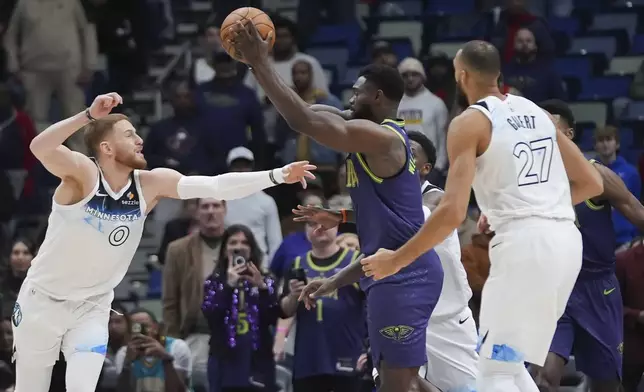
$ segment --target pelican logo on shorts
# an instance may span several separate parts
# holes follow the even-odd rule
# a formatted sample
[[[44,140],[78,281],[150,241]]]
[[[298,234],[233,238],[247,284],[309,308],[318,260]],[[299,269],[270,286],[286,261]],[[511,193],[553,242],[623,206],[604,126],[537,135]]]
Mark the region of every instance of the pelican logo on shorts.
[[[622,341],[617,347],[617,350],[620,355],[623,355],[624,347],[624,345]]]
[[[392,326],[386,327],[380,330],[380,334],[386,338],[397,341],[402,341],[410,337],[412,333],[413,333],[415,329],[409,326],[401,325],[396,326]]]
[[[14,306],[14,307],[11,319],[14,326],[14,327],[18,327],[22,320],[22,313],[20,305],[16,302]]]

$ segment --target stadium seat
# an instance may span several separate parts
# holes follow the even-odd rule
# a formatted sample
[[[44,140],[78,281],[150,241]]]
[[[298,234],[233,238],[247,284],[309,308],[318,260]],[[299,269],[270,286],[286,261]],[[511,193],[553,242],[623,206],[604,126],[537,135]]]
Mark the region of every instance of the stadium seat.
[[[446,55],[447,57],[451,58],[455,57],[456,54],[466,42],[443,42],[441,43],[435,43],[431,45],[430,50],[433,53],[439,54],[442,53]]]
[[[590,30],[597,31],[603,30],[624,29],[626,30],[629,38],[632,38],[635,34],[637,27],[637,15],[634,13],[608,13],[604,14],[595,14],[593,20]]]
[[[577,122],[587,122],[596,124],[596,126],[603,126],[606,124],[607,116],[607,105],[602,102],[574,102],[569,105],[574,115]]]
[[[599,53],[604,54],[609,59],[613,58],[617,50],[617,46],[615,38],[611,36],[604,37],[582,37],[574,38],[571,43],[571,46],[568,52],[570,54],[576,54]]]
[[[582,83],[582,90],[578,97],[581,100],[590,100],[613,99],[622,96],[628,95],[630,86],[632,79],[626,76],[607,76],[605,77],[591,78]]]
[[[554,67],[557,73],[562,77],[573,77],[584,80],[588,78],[592,75],[592,62],[590,57],[582,56],[566,56],[568,57],[555,58]]]
[[[423,15],[423,5],[421,1],[417,0],[401,0],[396,2],[385,3],[381,5],[380,12],[380,16],[395,16],[397,15],[411,17],[417,17]],[[387,4],[390,7],[397,7],[395,15],[387,15]]]
[[[359,48],[362,34],[362,30],[358,24],[354,23],[353,24],[339,25],[325,25],[319,27],[311,39],[310,44],[312,46],[323,44],[327,44],[342,43],[347,45],[351,53],[355,53]]]
[[[632,101],[628,106],[622,118],[628,120],[644,120],[644,101]]]
[[[353,85],[353,84],[356,80],[362,67],[348,67],[344,75],[340,81],[340,84],[347,85]]]
[[[436,26],[436,36],[437,40],[471,39],[478,37],[484,37],[486,34],[486,24],[482,22],[481,16],[478,14],[471,13],[469,14],[462,14],[446,16]]]
[[[596,127],[594,123],[578,123],[576,131],[579,133],[576,137],[576,141],[579,147],[583,151],[594,151],[594,137],[593,139],[594,130]]]
[[[322,46],[309,49],[307,53],[315,58],[324,66],[333,66],[336,68],[339,75],[343,74],[349,59],[349,49],[346,47],[332,47]]]
[[[569,36],[575,36],[580,30],[580,23],[578,19],[573,17],[549,17],[548,22],[549,30],[562,32]]]
[[[638,164],[640,159],[644,153],[644,150],[640,149],[621,149],[619,153],[619,155],[623,156],[626,160],[629,163],[636,166],[636,168]]]
[[[619,131],[620,148],[628,148],[630,149],[634,144],[634,134],[632,129],[628,128],[620,128]]]
[[[327,85],[333,85],[336,83],[337,79],[337,72],[336,68],[332,66],[327,65],[322,67],[324,72]]]
[[[639,69],[644,59],[644,56],[626,56],[622,57],[615,57],[610,61],[609,68],[606,72],[606,74],[613,75],[632,75],[636,73]]]
[[[411,42],[414,53],[419,53],[421,49],[422,44],[423,26],[421,21],[382,21],[379,26],[379,30],[376,39],[381,39],[385,40],[390,39],[397,39],[408,38]]]
[[[474,12],[475,8],[474,0],[431,0],[425,13],[435,15],[444,15],[461,14],[470,13]]]
[[[644,54],[644,35],[642,34],[638,34],[633,37],[631,45],[630,53],[635,55],[640,54]]]

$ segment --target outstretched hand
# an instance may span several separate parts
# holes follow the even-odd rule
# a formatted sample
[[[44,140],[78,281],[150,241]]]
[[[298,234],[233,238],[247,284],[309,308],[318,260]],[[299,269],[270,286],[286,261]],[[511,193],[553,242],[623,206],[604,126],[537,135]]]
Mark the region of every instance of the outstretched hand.
[[[298,205],[296,209],[291,210],[296,216],[293,220],[297,222],[315,223],[316,225],[315,232],[317,233],[325,231],[337,226],[342,222],[342,216],[333,211],[318,207],[312,206],[306,206]]]
[[[303,302],[307,310],[309,310],[316,307],[316,301],[317,299],[333,293],[336,289],[331,280],[329,279],[322,279],[318,280],[314,280],[307,284],[301,292],[298,301]]]
[[[262,38],[252,21],[244,20],[239,22],[228,28],[233,30],[229,36],[228,43],[232,45],[236,52],[236,56],[251,65],[256,64],[260,61],[268,59],[271,47],[271,43],[273,39],[273,31],[269,32],[266,38]]]
[[[315,179],[315,175],[310,171],[312,171],[318,168],[316,166],[311,164],[307,161],[301,161],[297,162],[294,162],[283,167],[282,172],[284,176],[284,182],[288,184],[299,182],[302,184],[303,188],[307,189],[307,184],[306,179]]]
[[[89,109],[89,113],[93,118],[98,119],[106,116],[117,106],[123,103],[123,98],[118,94],[114,92],[106,94],[100,95],[95,98]]]

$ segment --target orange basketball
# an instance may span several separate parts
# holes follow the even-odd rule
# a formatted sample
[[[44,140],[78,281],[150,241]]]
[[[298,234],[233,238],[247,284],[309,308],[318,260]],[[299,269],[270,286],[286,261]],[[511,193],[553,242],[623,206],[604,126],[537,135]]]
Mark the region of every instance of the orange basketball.
[[[231,27],[239,21],[243,23],[251,22],[254,24],[262,38],[266,39],[269,33],[273,31],[273,35],[270,44],[271,49],[275,40],[274,26],[272,21],[266,13],[259,9],[251,7],[244,7],[235,10],[226,17],[220,28],[220,35],[222,42],[224,48],[229,55],[238,61],[245,62],[241,53],[237,53],[233,47],[228,42],[229,37],[228,36],[231,32]]]

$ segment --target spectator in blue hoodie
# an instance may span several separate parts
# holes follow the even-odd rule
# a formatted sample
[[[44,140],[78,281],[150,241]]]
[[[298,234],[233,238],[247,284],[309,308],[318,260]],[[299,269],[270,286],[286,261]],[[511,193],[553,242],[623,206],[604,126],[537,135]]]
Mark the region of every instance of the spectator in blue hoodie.
[[[173,116],[153,124],[147,137],[144,145],[146,157],[150,168],[167,167],[177,170],[183,174],[198,173],[209,173],[213,170],[207,154],[200,142],[202,135],[208,132],[213,126],[204,110],[198,109],[195,103],[194,94],[188,81],[182,80],[173,82],[170,88],[170,99],[174,112]]]
[[[228,54],[222,51],[214,54],[211,61],[216,75],[211,81],[201,84],[197,87],[199,104],[208,114],[208,118],[212,119],[210,131],[204,135],[202,141],[211,153],[211,157],[216,160],[216,174],[228,172],[226,161],[227,153],[233,148],[241,146],[249,148],[255,156],[256,170],[262,170],[265,166],[265,157],[266,139],[263,114],[256,93],[239,81],[237,63]]]
[[[503,66],[503,74],[505,83],[514,87],[523,93],[525,97],[533,101],[537,102],[549,99],[565,99],[565,94],[560,76],[556,72],[552,65],[551,61],[539,56],[539,50],[533,32],[525,27],[517,31],[514,42],[514,55],[510,61]]]
[[[641,180],[637,171],[636,167],[627,162],[622,156],[616,155],[620,147],[619,134],[617,128],[613,126],[607,126],[598,128],[594,132],[595,148],[599,161],[620,176],[631,193],[638,199],[640,199],[641,191]],[[617,243],[620,246],[630,241],[635,237],[639,235],[639,230],[622,215],[613,208],[612,216]]]

